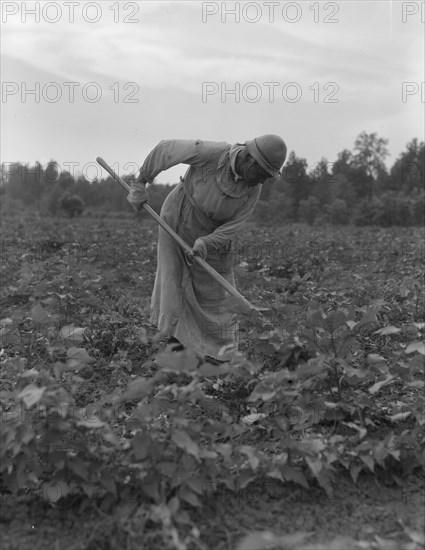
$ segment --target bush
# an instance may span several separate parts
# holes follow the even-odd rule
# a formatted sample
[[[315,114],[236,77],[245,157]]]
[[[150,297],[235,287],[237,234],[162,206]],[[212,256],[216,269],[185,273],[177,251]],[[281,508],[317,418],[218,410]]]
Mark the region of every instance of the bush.
[[[49,214],[56,216],[59,205],[59,200],[63,194],[63,189],[58,185],[54,185],[52,189],[46,198],[43,204],[42,209],[42,213]]]
[[[369,225],[375,225],[383,227],[420,225],[424,223],[424,216],[425,201],[424,194],[421,192],[411,196],[406,196],[400,193],[390,192],[383,193],[380,197],[374,196],[370,199],[365,199],[357,205],[354,214],[353,220],[355,224],[360,226]]]
[[[299,221],[305,222],[309,224],[313,224],[316,218],[320,212],[320,207],[319,202],[316,198],[311,196],[307,199],[301,200],[299,204],[298,213]]]
[[[411,221],[412,225],[421,225],[421,226],[425,225],[425,191],[421,191],[412,195],[411,202],[412,200],[411,213],[412,216]]]
[[[353,220],[354,224],[358,226],[373,225],[381,225],[383,213],[384,209],[382,200],[374,195],[371,199],[364,199],[359,202],[356,206],[353,216]]]
[[[345,225],[349,223],[349,213],[346,202],[341,199],[335,199],[331,204],[326,206],[326,210],[327,216],[329,222],[335,225],[342,224],[340,225]]]
[[[24,205],[22,201],[18,199],[10,197],[3,192],[0,196],[0,207],[2,215],[7,214],[14,214],[19,215],[23,210],[27,210],[29,208]]]
[[[78,216],[82,214],[84,210],[84,203],[82,199],[77,195],[66,192],[58,199],[58,208],[70,217]]]
[[[269,225],[279,225],[288,224],[296,221],[296,210],[292,199],[281,195],[278,200],[264,201],[259,201],[255,211],[255,219],[261,223]]]

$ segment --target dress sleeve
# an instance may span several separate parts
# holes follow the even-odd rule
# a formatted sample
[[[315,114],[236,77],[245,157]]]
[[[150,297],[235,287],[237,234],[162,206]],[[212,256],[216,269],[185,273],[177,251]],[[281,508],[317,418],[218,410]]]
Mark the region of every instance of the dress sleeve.
[[[180,163],[192,165],[196,165],[204,163],[207,159],[205,155],[205,148],[202,148],[202,140],[162,140],[147,156],[140,170],[140,174],[137,180],[143,180],[152,183],[155,177],[161,172]]]
[[[261,192],[261,187],[259,184],[258,187],[248,200],[237,213],[237,216],[233,219],[225,223],[220,226],[210,234],[202,237],[202,239],[208,247],[217,248],[224,244],[228,241],[233,239],[238,232],[240,228],[247,220],[253,211]]]

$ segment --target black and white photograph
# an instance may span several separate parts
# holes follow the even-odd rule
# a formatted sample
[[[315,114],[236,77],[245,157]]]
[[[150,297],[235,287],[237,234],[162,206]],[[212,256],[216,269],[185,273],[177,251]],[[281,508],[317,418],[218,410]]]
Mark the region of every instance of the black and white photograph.
[[[425,543],[425,4],[423,0],[301,0],[295,1],[111,0],[1,1],[0,281],[0,550],[423,550]]]

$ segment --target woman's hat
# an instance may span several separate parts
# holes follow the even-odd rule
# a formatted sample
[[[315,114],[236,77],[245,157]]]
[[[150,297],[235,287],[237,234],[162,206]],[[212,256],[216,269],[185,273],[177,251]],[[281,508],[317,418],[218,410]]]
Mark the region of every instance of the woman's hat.
[[[271,134],[263,135],[245,143],[248,150],[251,155],[266,172],[275,177],[280,175],[280,170],[285,161],[287,153],[287,148],[283,139],[277,135]]]

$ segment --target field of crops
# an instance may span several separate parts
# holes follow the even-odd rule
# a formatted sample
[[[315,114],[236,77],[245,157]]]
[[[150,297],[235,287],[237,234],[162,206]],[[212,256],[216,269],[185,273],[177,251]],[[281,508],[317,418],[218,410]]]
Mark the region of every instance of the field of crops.
[[[1,431],[0,494],[2,550],[23,549],[99,550],[118,549],[186,550],[337,549],[418,550],[423,547],[425,430],[424,388],[425,324],[424,235],[422,229],[288,226],[270,228],[247,225],[235,246],[237,288],[252,303],[269,309],[263,314],[240,317],[240,355],[221,365],[211,364],[193,350],[174,351],[149,323],[149,303],[155,277],[157,228],[144,218],[15,219],[3,218],[1,279],[2,337],[0,364]]]

